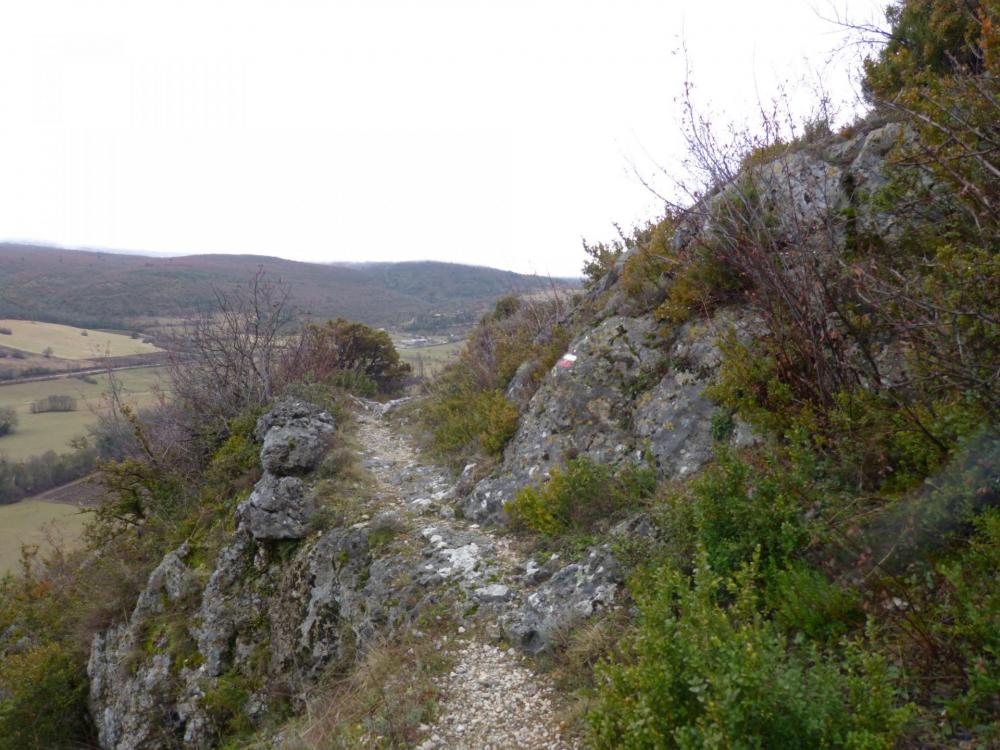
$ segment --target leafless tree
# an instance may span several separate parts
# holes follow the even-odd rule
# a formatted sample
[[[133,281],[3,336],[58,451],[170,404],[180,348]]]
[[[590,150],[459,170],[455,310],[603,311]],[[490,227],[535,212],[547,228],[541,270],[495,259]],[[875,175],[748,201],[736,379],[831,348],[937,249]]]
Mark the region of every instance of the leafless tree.
[[[276,367],[284,343],[283,331],[292,319],[288,288],[279,280],[271,281],[261,266],[252,274],[245,285],[228,289],[214,288],[214,306],[190,321],[171,342],[170,378],[174,394],[185,412],[196,416],[199,423],[223,421],[247,408],[264,404],[274,396]]]

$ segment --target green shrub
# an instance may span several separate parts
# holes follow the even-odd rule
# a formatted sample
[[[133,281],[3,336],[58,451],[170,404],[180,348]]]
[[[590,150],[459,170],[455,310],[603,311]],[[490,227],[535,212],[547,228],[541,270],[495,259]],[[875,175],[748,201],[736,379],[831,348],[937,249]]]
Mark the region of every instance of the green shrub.
[[[997,583],[997,573],[1000,569],[1000,511],[994,509],[985,512],[977,522],[977,532],[963,551],[951,560],[940,564],[939,571],[944,578],[944,585],[930,594],[931,617],[937,632],[961,657],[964,684],[957,695],[946,700],[945,707],[948,716],[963,726],[973,729],[985,747],[1000,742],[1000,726],[996,722],[1000,692],[1000,587]]]
[[[613,518],[623,510],[633,507],[642,499],[650,496],[655,488],[656,480],[654,471],[651,467],[630,465],[614,473],[606,466],[594,463],[585,457],[569,460],[563,469],[553,468],[546,482],[540,486],[525,485],[505,507],[512,524],[516,527],[530,530],[550,536],[556,536],[568,532],[583,532],[592,529],[597,522]]]
[[[785,630],[801,632],[810,640],[828,642],[856,629],[865,622],[859,594],[855,590],[842,588],[830,582],[818,571],[803,564],[795,564],[791,568],[774,572],[765,596],[774,613],[774,618]]]
[[[797,396],[789,383],[782,377],[781,366],[772,340],[758,339],[752,344],[742,343],[734,330],[728,330],[719,338],[722,355],[718,377],[706,390],[706,395],[760,430],[782,436],[798,423],[813,426],[813,406]]]
[[[609,273],[613,270],[615,265],[625,250],[624,244],[616,241],[609,243],[600,242],[591,244],[584,240],[583,249],[588,258],[583,267],[583,272],[585,279],[585,286],[589,288],[593,287]]]
[[[436,424],[433,436],[435,448],[444,453],[461,453],[475,451],[480,448],[490,455],[499,455],[516,430],[518,422],[518,411],[499,390],[479,392],[458,390],[447,398],[440,393],[428,408]]]
[[[246,704],[253,690],[252,682],[245,676],[235,672],[228,672],[219,676],[213,685],[206,689],[202,703],[219,725],[223,727],[225,735],[240,735],[250,732],[253,727],[244,710]]]
[[[621,270],[620,286],[633,298],[647,303],[661,296],[663,277],[672,273],[678,268],[678,260],[672,246],[673,232],[679,218],[669,207],[666,215],[659,219],[635,226],[628,234],[615,224],[618,237],[610,241],[591,244],[584,241],[584,250],[588,257],[583,269],[586,287],[590,288],[612,271],[622,256],[629,254]]]
[[[495,304],[493,312],[493,319],[499,321],[512,317],[522,306],[522,302],[520,298],[515,295],[508,295],[498,300]]]
[[[338,318],[322,325],[310,324],[304,327],[295,346],[291,348],[280,364],[280,381],[286,383],[324,383],[370,396],[398,391],[411,370],[410,365],[402,361],[388,333],[363,324]]]
[[[478,400],[483,426],[478,438],[481,446],[486,453],[492,455],[500,455],[506,445],[516,432],[519,421],[518,411],[500,392],[489,392]]]
[[[61,748],[79,747],[88,734],[87,709],[87,682],[82,660],[57,643],[50,642],[19,653],[6,655],[0,661],[0,750],[57,750]]]
[[[779,341],[762,337],[749,345],[741,343],[731,331],[720,340],[723,356],[717,380],[706,389],[706,395],[753,426],[786,442],[803,441],[826,461],[829,477],[848,487],[895,492],[909,488],[937,469],[960,438],[974,431],[982,421],[982,410],[963,395],[954,393],[915,400],[909,395],[858,387],[835,392],[823,404],[795,390],[779,359]]]
[[[707,313],[719,305],[734,298],[745,286],[741,278],[725,261],[723,255],[707,245],[693,244],[678,249],[673,246],[673,233],[678,220],[676,216],[669,214],[662,219],[637,228],[618,245],[620,250],[628,249],[633,250],[623,265],[619,286],[634,300],[638,301],[647,309],[653,309],[657,318],[675,324],[683,323],[695,315]]]
[[[667,290],[666,299],[655,311],[658,318],[676,324],[685,322],[696,315],[709,313],[724,302],[730,300],[744,287],[739,277],[715,252],[703,247],[696,246],[688,248],[678,264],[676,273]]]
[[[927,83],[932,77],[964,70],[977,70],[982,64],[980,13],[985,15],[989,2],[957,0],[904,0],[887,7],[887,20],[892,27],[892,35],[877,57],[866,61],[864,86],[869,96],[891,98],[908,87]]]
[[[637,595],[639,613],[637,633],[626,641],[620,662],[605,662],[599,670],[599,692],[589,719],[596,747],[626,750],[669,748],[854,748],[868,750],[891,748],[908,715],[908,710],[897,706],[887,663],[864,652],[858,643],[847,643],[838,651],[825,652],[804,643],[790,643],[777,626],[759,614],[753,582],[757,575],[752,566],[726,578],[714,573],[705,554],[698,556],[694,581],[671,567],[656,572]]]
[[[201,494],[204,504],[233,499],[246,493],[260,477],[261,469],[259,457],[261,447],[255,442],[254,431],[257,419],[262,412],[257,409],[253,409],[228,421],[228,436],[210,457],[201,477]],[[227,505],[220,509],[221,513],[227,513],[233,509]]]
[[[789,152],[793,144],[785,143],[780,136],[769,142],[765,142],[751,147],[742,158],[738,172],[742,172],[747,168],[759,167],[769,164]]]
[[[667,538],[673,540],[679,560],[690,557],[696,547],[702,547],[712,568],[724,575],[746,565],[756,553],[768,569],[784,567],[804,546],[810,537],[803,519],[809,497],[798,477],[776,462],[754,467],[723,452],[715,464],[684,488],[670,492],[657,507],[655,515]]]
[[[565,350],[569,334],[555,322],[562,308],[558,301],[542,302],[509,297],[500,299],[495,310],[479,322],[457,362],[445,368],[429,388],[429,395],[420,406],[420,419],[431,433],[434,446],[438,453],[457,464],[467,461],[475,452],[497,457],[516,431],[519,415],[516,407],[503,396],[520,365],[529,361],[534,364],[531,378],[523,383],[526,388],[534,388]]]
[[[629,241],[634,250],[623,263],[619,285],[633,300],[638,301],[643,309],[649,310],[661,303],[673,277],[682,264],[672,245],[674,229],[677,223],[676,217],[669,214],[662,219],[635,229]]]
[[[728,409],[720,409],[713,414],[710,425],[710,432],[713,440],[720,442],[728,440],[735,430],[735,422],[733,412]]]

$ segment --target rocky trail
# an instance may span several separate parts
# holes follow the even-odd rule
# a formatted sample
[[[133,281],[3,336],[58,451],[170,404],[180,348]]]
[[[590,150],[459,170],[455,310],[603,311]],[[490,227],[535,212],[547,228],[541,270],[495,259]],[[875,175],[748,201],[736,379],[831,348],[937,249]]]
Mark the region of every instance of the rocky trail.
[[[435,724],[425,727],[419,750],[480,750],[510,748],[561,750],[579,747],[574,741],[564,736],[557,708],[558,700],[550,681],[531,667],[531,661],[510,645],[484,642],[492,633],[494,641],[519,618],[531,593],[526,588],[541,578],[533,561],[523,560],[507,538],[477,524],[456,518],[451,503],[455,484],[444,470],[422,462],[410,438],[392,426],[386,416],[400,401],[384,404],[359,400],[356,419],[363,466],[372,474],[383,512],[397,513],[424,539],[423,570],[429,579],[452,580],[478,605],[482,627],[468,629],[460,625],[447,639],[447,647],[454,660],[453,668],[437,682],[443,694]]]
[[[406,740],[422,750],[505,748],[568,750],[580,746],[562,726],[562,697],[533,659],[573,625],[613,602],[622,577],[607,545],[593,548],[576,561],[532,558],[493,526],[480,525],[458,513],[458,485],[445,470],[423,462],[413,442],[390,413],[399,404],[356,401],[353,434],[341,449],[356,451],[365,475],[331,490],[329,470],[320,468],[338,426],[330,414],[310,403],[285,399],[255,423],[263,472],[250,495],[235,508],[235,529],[207,568],[199,568],[196,545],[187,541],[167,554],[151,573],[128,619],[95,635],[88,665],[90,707],[102,747],[114,750],[209,749],[217,746],[229,717],[239,714],[253,724],[263,724],[274,702],[337,700],[323,679],[332,664],[350,664],[368,648],[412,636],[445,655],[448,666],[422,676],[436,704],[433,724],[416,724]],[[294,724],[276,734],[270,747],[292,750],[309,724]],[[379,742],[378,720],[369,727],[371,743],[361,738],[358,747]],[[392,678],[410,680],[404,660]]]

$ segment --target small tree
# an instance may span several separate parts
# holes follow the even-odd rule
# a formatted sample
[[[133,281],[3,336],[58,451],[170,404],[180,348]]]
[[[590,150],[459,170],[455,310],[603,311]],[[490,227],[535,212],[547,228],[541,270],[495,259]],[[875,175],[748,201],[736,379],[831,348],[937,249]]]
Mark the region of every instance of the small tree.
[[[18,424],[18,416],[14,409],[10,407],[0,407],[0,436],[7,435],[14,431]]]
[[[322,325],[311,324],[304,327],[295,346],[289,350],[281,368],[281,378],[283,382],[299,381],[326,382],[341,380],[365,390],[365,386],[382,393],[388,393],[398,389],[411,370],[410,365],[402,361],[389,336],[384,330],[377,330],[361,323],[338,319]]]

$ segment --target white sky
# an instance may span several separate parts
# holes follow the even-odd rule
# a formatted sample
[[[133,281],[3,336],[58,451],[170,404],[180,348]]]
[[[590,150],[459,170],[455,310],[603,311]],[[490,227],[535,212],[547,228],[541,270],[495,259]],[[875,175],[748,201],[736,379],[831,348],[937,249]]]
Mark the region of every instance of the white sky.
[[[654,162],[673,165],[683,157],[677,103],[684,78],[683,37],[699,99],[709,111],[739,120],[775,91],[777,82],[809,75],[840,100],[854,100],[848,78],[858,67],[850,52],[825,65],[844,35],[817,15],[834,15],[829,0],[489,0],[234,0],[62,0],[0,1],[0,239],[167,252],[250,252],[311,261],[440,259],[557,275],[576,275],[582,263],[581,236],[594,240],[613,237],[612,221],[630,225],[660,212],[658,204],[629,171],[630,162],[649,172]],[[836,0],[836,9],[862,21],[880,21],[884,0]]]

